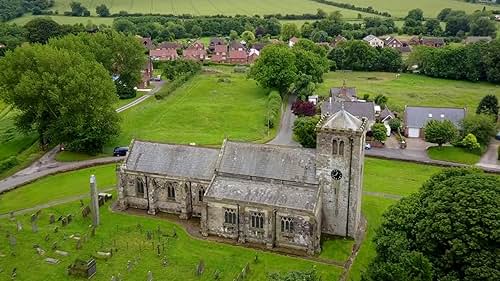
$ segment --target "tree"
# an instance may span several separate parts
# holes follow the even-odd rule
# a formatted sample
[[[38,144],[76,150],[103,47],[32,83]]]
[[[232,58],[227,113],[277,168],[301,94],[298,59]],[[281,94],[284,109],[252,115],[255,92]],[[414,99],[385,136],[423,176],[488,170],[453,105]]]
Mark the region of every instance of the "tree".
[[[301,37],[306,38],[311,38],[312,34],[314,30],[314,28],[309,22],[305,22],[301,27],[300,34],[301,32]]]
[[[500,181],[497,177],[483,174],[476,170],[458,169],[448,169],[431,177],[422,187],[418,193],[402,199],[387,211],[383,216],[382,224],[376,233],[374,240],[376,251],[376,256],[364,275],[364,280],[370,281],[381,280],[388,281],[411,280],[451,280],[455,281],[466,280],[481,280],[490,281],[497,280],[500,273],[498,267],[498,235],[500,211]]]
[[[129,20],[123,18],[119,18],[113,21],[113,27],[116,31],[121,32],[128,35],[135,35],[137,29],[136,28],[135,24]]]
[[[413,9],[409,11],[405,19],[412,19],[420,22],[424,20],[423,13],[423,11],[421,9],[417,8],[418,9]]]
[[[118,95],[123,98],[132,96],[136,96],[134,88],[138,85],[141,79],[141,72],[145,63],[144,48],[136,38],[131,36],[126,36],[117,32],[110,31],[93,34],[81,33],[77,35],[71,35],[58,39],[50,40],[49,45],[79,53],[90,60],[95,60],[102,64],[108,72],[110,77],[114,77]]]
[[[246,30],[248,31],[244,31],[241,35],[241,37],[245,42],[249,43],[255,41],[255,37],[254,32]]]
[[[316,116],[311,117],[300,117],[295,120],[294,125],[293,132],[296,137],[298,141],[303,147],[310,148],[316,148],[316,126],[320,118]]]
[[[379,70],[391,72],[398,72],[403,69],[404,63],[400,51],[396,49],[392,48],[377,48],[376,51],[378,52],[373,70]],[[384,104],[379,104],[382,105]]]
[[[496,33],[496,27],[495,22],[491,21],[489,17],[485,16],[483,16],[471,21],[470,26],[470,34],[474,36],[490,36],[495,37]]]
[[[451,121],[447,120],[440,121],[436,120],[430,120],[425,126],[424,131],[425,135],[425,139],[427,142],[439,144],[437,145],[442,146],[442,144],[448,143],[454,140],[457,136],[458,131],[454,124]]]
[[[424,23],[425,34],[432,36],[441,36],[443,32],[440,21],[436,19],[429,19]]]
[[[496,118],[498,115],[499,106],[497,97],[494,95],[487,95],[482,98],[476,110],[476,114],[488,114],[493,116]]]
[[[464,13],[466,12],[456,11],[451,12],[446,19],[446,24],[445,33],[449,36],[456,36],[461,32],[465,33],[469,31],[470,29],[469,17]]]
[[[194,25],[191,29],[191,35],[194,37],[199,37],[201,36],[203,32],[202,28],[198,25]]]
[[[374,139],[380,142],[384,142],[387,138],[387,129],[383,123],[376,123],[372,126],[371,131]]]
[[[389,124],[388,124],[393,132],[399,132],[402,126],[402,123],[400,119],[398,118],[393,118],[389,120]]]
[[[293,47],[292,50],[295,56],[295,63],[298,73],[309,75],[314,83],[319,83],[323,82],[323,74],[329,71],[329,64],[326,56],[309,51],[299,47]]]
[[[311,40],[317,43],[326,42],[328,39],[328,33],[322,30],[320,30],[316,29],[312,31],[311,36],[310,35]]]
[[[316,114],[316,109],[315,105],[311,102],[307,101],[304,101],[299,99],[292,104],[292,108],[291,109],[294,114],[298,116],[312,116]]]
[[[476,136],[478,142],[483,145],[487,145],[490,141],[490,138],[495,135],[495,121],[491,117],[491,116],[481,114],[477,115],[469,115],[464,118],[461,123],[462,130],[461,131],[462,136],[465,136],[469,134],[472,134]]]
[[[27,38],[29,42],[36,43],[46,43],[49,38],[61,35],[61,27],[58,23],[53,20],[49,18],[35,18],[26,23],[24,26],[27,32]]]
[[[377,52],[376,48],[371,47],[367,42],[359,40],[351,40],[341,44],[336,48],[333,49],[329,57],[333,58],[336,64],[339,69],[346,69],[358,71],[372,71],[377,69],[378,52]]]
[[[233,30],[231,30],[229,36],[231,41],[238,39],[239,36],[237,31]]]
[[[315,91],[316,87],[315,83],[312,82],[312,76],[308,75],[302,73],[297,76],[297,78],[295,81],[291,86],[291,93],[295,95],[296,95],[299,100],[307,100],[308,96],[312,95]]]
[[[71,2],[70,5],[71,11],[71,15],[74,16],[90,16],[90,13],[87,8],[83,6],[80,2]]]
[[[500,40],[497,39],[487,44],[483,49],[482,47],[482,61],[484,65],[486,80],[493,83],[500,83]]]
[[[108,8],[105,4],[102,4],[96,7],[96,14],[100,16],[101,17],[109,17],[110,15],[110,10]]]
[[[16,121],[17,127],[26,133],[34,129],[39,135],[42,145],[63,143],[70,149],[83,152],[94,153],[101,151],[104,144],[119,133],[119,118],[113,106],[116,102],[116,89],[109,75],[102,65],[95,61],[86,59],[77,53],[62,49],[58,49],[48,45],[22,45],[6,55],[0,62],[0,85],[3,100],[18,110],[19,114]]]
[[[441,21],[446,21],[446,19],[448,16],[452,11],[452,9],[450,8],[443,8],[445,9],[441,10],[437,17],[438,20]]]
[[[273,45],[265,46],[260,55],[260,56],[250,70],[249,76],[254,79],[262,86],[266,88],[277,88],[281,93],[285,93],[293,82],[296,80],[297,74],[297,68],[295,62],[295,56],[291,49],[284,45]]]
[[[296,24],[292,23],[286,23],[282,26],[281,33],[281,39],[285,41],[288,41],[290,38],[300,36],[300,33],[298,28]]]
[[[388,99],[385,95],[381,94],[377,95],[374,99],[375,104],[379,105],[384,108],[388,101]]]

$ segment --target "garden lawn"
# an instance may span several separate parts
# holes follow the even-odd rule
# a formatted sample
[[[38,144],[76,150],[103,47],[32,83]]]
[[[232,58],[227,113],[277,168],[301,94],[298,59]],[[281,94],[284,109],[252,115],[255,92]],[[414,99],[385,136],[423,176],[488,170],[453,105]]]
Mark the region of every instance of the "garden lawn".
[[[115,174],[116,164],[108,164],[110,165],[98,166],[84,169],[45,177],[32,183],[0,195],[0,214],[16,210],[28,208],[60,199],[89,193],[89,178],[92,173],[96,176],[99,189],[103,189],[115,187],[116,183],[116,178]]]
[[[460,147],[446,146],[438,147],[440,146],[435,146],[427,149],[428,156],[432,159],[437,160],[452,162],[471,165],[475,164],[480,161],[481,156],[480,154],[472,152]]]
[[[182,227],[159,217],[148,216],[140,217],[132,215],[111,212],[108,203],[100,208],[101,225],[97,228],[95,237],[90,236],[91,217],[83,218],[80,213],[80,202],[73,202],[43,210],[39,216],[39,233],[32,233],[30,226],[30,214],[20,215],[15,218],[25,226],[21,232],[16,231],[16,222],[6,218],[0,219],[0,236],[2,240],[0,251],[6,257],[0,257],[3,270],[0,274],[0,280],[9,280],[12,268],[17,268],[17,280],[82,280],[67,276],[67,266],[77,258],[86,260],[98,251],[108,251],[113,248],[113,255],[109,260],[97,259],[97,274],[91,279],[97,281],[110,280],[112,275],[120,275],[122,280],[145,280],[150,270],[155,280],[183,281],[188,280],[213,280],[217,270],[222,281],[233,281],[245,265],[249,262],[250,270],[247,280],[267,280],[267,273],[295,270],[308,270],[316,267],[323,280],[338,280],[341,271],[340,267],[242,247],[196,239],[189,236]],[[75,219],[65,228],[58,222],[54,225],[49,224],[49,214],[55,214],[56,218],[62,215],[72,214]],[[68,237],[72,235],[85,236],[89,239],[82,244],[82,249],[76,250],[77,241]],[[17,244],[13,250],[5,238],[8,232],[15,234]],[[202,259],[204,263],[204,273],[199,277],[195,276],[196,267]],[[58,249],[69,252],[69,256],[58,256],[52,249],[55,242]],[[40,257],[32,247],[36,244],[46,251],[45,257]],[[60,263],[56,265],[47,264],[44,260],[47,256],[59,259]],[[153,239],[148,241],[145,235],[148,231],[152,233]],[[127,269],[128,260],[134,265],[129,272]],[[58,233],[54,233],[55,226],[59,227]],[[160,255],[156,255],[159,247]],[[176,238],[172,237],[175,230]],[[11,256],[13,251],[17,256]],[[162,265],[165,260],[167,265]]]
[[[268,134],[265,124],[265,115],[267,111],[267,97],[268,91],[258,86],[254,80],[246,79],[245,74],[202,74],[196,76],[163,100],[150,99],[120,114],[122,118],[122,132],[118,139],[108,146],[106,151],[110,152],[116,146],[127,146],[133,138],[153,141],[184,144],[195,143],[201,145],[220,145],[225,137],[235,140],[262,142],[269,140],[275,135],[274,129]],[[229,82],[219,82],[220,78],[229,79]]]
[[[344,79],[348,87],[357,87],[358,97],[362,98],[364,94],[369,94],[372,99],[380,93],[388,97],[388,106],[393,110],[403,112],[405,105],[422,106],[461,107],[466,107],[469,112],[474,112],[481,99],[488,94],[492,94],[500,98],[500,86],[484,82],[470,82],[432,78],[421,75],[411,74],[401,74],[400,78],[397,78],[395,73],[377,72],[337,72],[330,72],[324,75],[324,82],[319,87],[317,91],[319,95],[328,96],[330,88],[342,86]]]
[[[80,0],[83,6],[87,7],[90,12],[95,16],[95,7],[99,4],[105,4],[110,9],[111,13],[117,13],[121,11],[126,11],[129,13],[148,13],[171,14],[182,15],[180,14],[203,15],[247,15],[251,16],[255,15],[276,14],[297,14],[310,13],[315,14],[319,8],[327,12],[338,10],[347,18],[356,18],[359,12],[351,10],[339,8],[307,0],[284,0],[278,1],[256,0],[245,1],[233,0],[192,0],[188,1],[170,0],[102,0],[98,1],[90,0]],[[55,6],[51,10],[58,10],[61,14],[65,11],[70,11],[69,4],[74,0],[56,0]],[[364,17],[369,14],[361,13]]]

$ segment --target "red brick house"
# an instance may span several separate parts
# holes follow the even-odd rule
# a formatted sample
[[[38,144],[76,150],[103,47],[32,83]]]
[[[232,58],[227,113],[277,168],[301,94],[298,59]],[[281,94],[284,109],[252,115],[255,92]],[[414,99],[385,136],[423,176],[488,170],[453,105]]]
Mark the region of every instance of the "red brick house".
[[[214,49],[213,51],[214,53],[211,58],[211,61],[217,63],[225,63],[228,57],[228,46],[224,44],[214,45]]]
[[[175,60],[179,58],[179,56],[176,49],[168,48],[163,48],[159,49],[154,49],[149,51],[149,55],[152,60],[159,61],[166,61]]]
[[[234,64],[244,64],[248,63],[248,56],[246,51],[244,50],[229,50],[229,55],[228,59],[229,63]]]
[[[150,50],[154,48],[154,46],[150,37],[145,37],[137,36],[137,38],[142,45],[147,49]]]
[[[251,63],[255,62],[255,61],[260,55],[260,51],[256,49],[252,48],[253,49],[250,49],[247,60],[249,62],[247,63]]]
[[[176,50],[181,48],[183,46],[180,43],[176,42],[163,42],[158,45],[157,49],[174,49]]]
[[[153,77],[153,70],[154,70],[152,61],[149,57],[142,71],[141,69],[141,81],[139,85],[138,86],[139,89],[144,89],[149,87],[150,85],[150,81]]]
[[[214,52],[217,45],[226,45],[225,40],[222,38],[214,37],[210,39],[209,46],[209,50],[210,52]]]
[[[183,57],[186,59],[202,61],[206,59],[207,57],[207,53],[202,43],[198,41],[192,43],[188,48],[183,51]]]

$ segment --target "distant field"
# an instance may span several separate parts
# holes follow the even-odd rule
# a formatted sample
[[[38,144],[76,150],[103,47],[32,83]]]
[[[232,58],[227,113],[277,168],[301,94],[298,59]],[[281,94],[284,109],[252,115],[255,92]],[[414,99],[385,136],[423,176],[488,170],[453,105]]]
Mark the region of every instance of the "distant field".
[[[474,111],[482,97],[488,94],[493,94],[500,98],[500,86],[488,83],[482,82],[475,83],[471,82],[439,79],[411,74],[404,74],[398,79],[394,73],[374,72],[329,72],[324,77],[324,82],[319,87],[317,91],[319,95],[327,96],[330,88],[342,86],[344,79],[349,87],[357,87],[358,96],[362,97],[365,94],[369,94],[372,99],[379,94],[386,95],[389,99],[388,104],[391,109],[402,111],[405,105],[438,106],[466,107],[470,111]]]
[[[336,10],[340,10],[345,18],[356,18],[358,12],[350,10],[337,8],[332,6],[322,4],[307,0],[282,0],[278,1],[258,0],[250,0],[246,1],[238,0],[182,0],[102,0],[98,1],[92,0],[80,0],[80,2],[94,14],[96,6],[102,3],[106,4],[110,9],[112,13],[117,13],[121,11],[144,13],[179,14],[208,15],[214,15],[218,14],[231,15],[242,14],[240,15],[273,14],[277,13],[286,14],[316,13],[317,9],[320,8],[328,12]],[[70,10],[69,5],[73,0],[57,0],[53,10],[57,10],[61,13]]]
[[[47,16],[37,16],[27,15],[22,17],[15,19],[9,22],[15,23],[19,25],[23,25],[29,21],[35,18],[40,17],[49,17],[60,24],[69,24],[71,25],[79,23],[86,24],[90,21],[94,24],[100,25],[101,24],[112,25],[114,18],[88,17],[72,17],[59,15]]]

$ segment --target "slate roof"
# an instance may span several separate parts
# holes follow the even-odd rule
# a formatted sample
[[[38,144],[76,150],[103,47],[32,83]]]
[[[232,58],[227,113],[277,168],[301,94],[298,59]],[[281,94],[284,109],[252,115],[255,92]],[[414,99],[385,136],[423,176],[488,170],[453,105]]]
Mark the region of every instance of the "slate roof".
[[[373,40],[378,40],[383,41],[374,35],[370,34],[363,38],[364,41],[371,42]]]
[[[225,44],[225,40],[222,38],[216,37],[214,37],[210,39],[210,43],[208,43],[212,46],[223,44]]]
[[[407,106],[405,110],[405,123],[406,127],[415,128],[423,128],[429,120],[449,120],[458,127],[461,121],[465,116],[466,112],[466,108],[449,108],[427,107]]]
[[[315,161],[315,150],[311,149],[284,147],[272,145],[245,143],[226,141],[224,148],[218,171],[229,174],[244,175],[290,181],[302,182],[304,183],[317,184]]]
[[[167,59],[173,59],[178,58],[178,55],[176,50],[172,48],[167,48],[169,49],[162,48],[164,49],[153,49],[149,51],[149,56],[160,60],[164,58]]]
[[[134,141],[132,148],[126,160],[126,169],[134,171],[159,174],[175,177],[193,178],[203,180],[211,180],[213,176],[219,152],[219,149],[213,149],[193,146],[179,145],[174,145],[157,143],[138,141]]]
[[[370,121],[375,121],[375,111],[374,106],[376,105],[372,102],[348,101],[343,102],[326,102],[322,104],[321,110],[322,114],[328,114],[332,115],[342,110],[342,105],[345,110],[351,114],[359,118],[365,117]]]
[[[227,53],[228,51],[228,46],[224,44],[218,44],[220,45],[215,45],[214,50],[215,53],[224,53],[222,52]]]
[[[314,211],[315,209],[318,196],[319,188],[315,187],[308,188],[276,183],[249,180],[225,177],[217,177],[207,191],[206,196],[218,199],[226,199],[267,205],[301,210]]]
[[[330,94],[334,99],[338,99],[339,98],[343,100],[356,100],[357,98],[356,94],[357,92],[355,87],[347,87],[344,86],[340,87],[330,88]]]
[[[341,109],[341,110],[337,112],[331,116],[323,123],[322,128],[337,129],[345,129],[357,131],[364,131],[364,122],[345,110]]]
[[[240,50],[245,50],[245,46],[241,43],[235,40],[231,42],[229,46],[230,50],[237,50],[242,49]]]
[[[382,121],[387,118],[390,117],[390,119],[394,119],[395,117],[396,116],[392,113],[393,112],[389,110],[389,108],[385,107],[387,108],[384,108],[381,112],[379,116],[380,120],[382,120]]]

